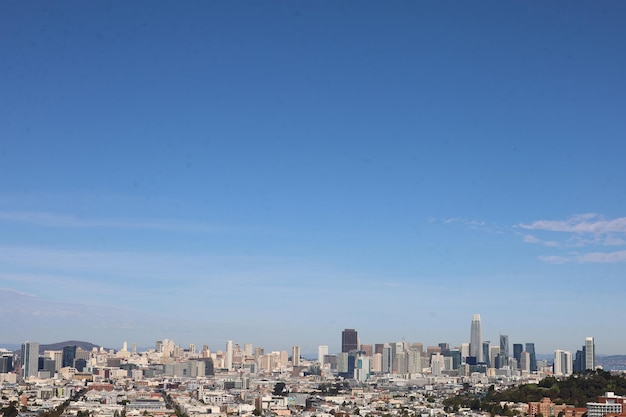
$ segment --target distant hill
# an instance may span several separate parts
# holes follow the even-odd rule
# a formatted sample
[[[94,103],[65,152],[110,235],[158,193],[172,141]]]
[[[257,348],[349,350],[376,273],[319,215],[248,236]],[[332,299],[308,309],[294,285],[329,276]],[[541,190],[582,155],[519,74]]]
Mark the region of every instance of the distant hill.
[[[71,340],[67,341],[49,344],[40,344],[39,349],[39,354],[43,354],[44,351],[49,350],[61,350],[67,346],[75,346],[79,347],[84,350],[91,350],[95,347],[99,349],[100,346],[88,342]],[[0,344],[0,348],[4,348],[11,351],[19,353],[21,349],[21,344],[15,344],[7,343],[5,344]]]
[[[20,349],[22,345],[7,343],[5,344],[0,344],[0,348],[6,349],[10,351],[15,351]]]
[[[626,370],[626,355],[621,355],[599,356],[599,354],[596,358],[596,363],[606,370]]]
[[[67,341],[50,344],[44,344],[40,345],[39,350],[40,355],[47,350],[61,350],[65,347],[70,346],[76,346],[84,350],[90,351],[95,347],[100,349],[100,346],[88,342],[80,341],[75,341]]]

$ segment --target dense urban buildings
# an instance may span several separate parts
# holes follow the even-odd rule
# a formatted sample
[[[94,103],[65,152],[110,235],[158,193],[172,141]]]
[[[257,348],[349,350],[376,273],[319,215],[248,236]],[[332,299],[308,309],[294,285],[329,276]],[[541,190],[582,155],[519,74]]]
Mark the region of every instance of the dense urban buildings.
[[[19,352],[0,351],[0,380],[7,403],[18,401],[28,410],[41,412],[80,392],[86,398],[73,405],[73,415],[82,410],[92,412],[96,409],[95,417],[121,417],[123,411],[129,416],[139,417],[146,411],[149,415],[174,417],[173,405],[166,406],[165,401],[176,401],[176,406],[192,417],[224,417],[235,414],[242,416],[265,414],[273,416],[294,415],[331,417],[330,411],[354,414],[356,409],[373,417],[383,417],[383,413],[399,417],[386,406],[408,387],[419,387],[402,397],[403,407],[415,407],[416,414],[429,414],[436,403],[450,394],[470,387],[477,392],[494,385],[507,386],[524,382],[538,382],[545,376],[563,377],[595,364],[595,341],[589,336],[575,356],[563,349],[555,349],[553,364],[537,358],[534,342],[513,343],[513,355],[509,356],[509,335],[500,335],[495,344],[483,339],[480,314],[472,317],[470,340],[455,346],[443,341],[430,345],[405,340],[360,342],[356,328],[341,331],[341,352],[329,352],[329,345],[319,345],[316,354],[303,356],[300,345],[292,345],[290,350],[268,351],[249,342],[240,344],[228,339],[223,350],[212,351],[206,344],[199,350],[193,342],[186,348],[169,339],[157,340],[153,349],[139,352],[135,344],[130,352],[126,341],[119,352],[96,347],[85,349],[74,344],[52,349],[35,342],[24,342]],[[610,410],[622,409],[622,398],[609,394],[588,405],[590,413],[602,417]],[[530,416],[546,415],[545,410],[560,410],[548,398],[538,402],[511,406]],[[349,393],[336,399],[343,408],[333,408],[335,399],[319,396],[320,386],[325,390],[349,389]],[[563,417],[581,417],[587,409],[563,408]]]

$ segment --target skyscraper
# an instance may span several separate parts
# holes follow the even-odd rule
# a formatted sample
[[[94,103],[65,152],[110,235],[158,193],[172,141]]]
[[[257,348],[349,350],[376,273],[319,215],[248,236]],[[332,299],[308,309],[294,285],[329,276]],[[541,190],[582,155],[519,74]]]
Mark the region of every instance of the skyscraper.
[[[520,368],[521,360],[521,354],[523,350],[523,345],[521,344],[513,344],[513,356],[517,362],[518,366],[518,368]]]
[[[573,370],[573,361],[571,352],[556,349],[554,354],[553,371],[554,375],[559,376],[567,376],[572,374]]]
[[[525,351],[520,352],[520,358],[519,369],[522,371],[529,372],[531,371],[530,366],[530,356],[529,352]]]
[[[529,372],[533,372],[537,371],[537,363],[535,349],[534,343],[526,343],[525,346],[526,347],[525,351],[529,353]]]
[[[38,370],[39,343],[26,341],[22,344],[21,349],[21,355],[22,377],[26,379],[31,376],[37,376]]]
[[[508,335],[500,335],[500,354],[502,358],[503,364],[508,363],[509,353],[509,344]]]
[[[65,346],[62,351],[62,367],[73,367],[74,365],[74,361],[76,357],[77,346],[75,345],[73,346]]]
[[[228,371],[232,370],[233,362],[233,342],[232,340],[228,340],[226,344],[226,348],[224,366]]]
[[[318,361],[321,367],[322,366],[323,368],[324,364],[324,357],[328,355],[329,352],[328,347],[327,345],[322,345],[318,347]]]
[[[585,370],[595,370],[595,343],[593,337],[586,337],[585,342],[584,348],[585,364]]]
[[[345,329],[342,333],[342,348],[341,352],[345,353],[354,350],[358,350],[358,335],[356,329]]]
[[[292,347],[292,366],[297,367],[295,366],[300,366],[300,346],[298,345],[296,345]]]
[[[477,362],[483,362],[483,355],[482,336],[481,321],[480,314],[474,314],[472,320],[471,324],[470,345],[470,355],[476,358]]]
[[[490,341],[484,341],[482,345],[482,362],[486,364],[488,368],[493,366],[490,360]]]

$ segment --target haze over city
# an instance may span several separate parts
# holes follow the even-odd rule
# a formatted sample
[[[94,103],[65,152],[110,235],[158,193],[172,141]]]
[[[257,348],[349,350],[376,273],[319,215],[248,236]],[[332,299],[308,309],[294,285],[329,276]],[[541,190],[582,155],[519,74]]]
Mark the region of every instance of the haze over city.
[[[623,317],[626,262],[626,140],[626,48],[626,4],[622,2],[251,2],[0,2],[0,232],[0,299],[3,321],[0,343],[84,341],[119,349],[124,341],[144,347],[163,339],[221,349],[227,340],[278,350],[299,344],[303,353],[314,353],[320,344],[338,352],[341,329],[357,328],[362,344],[403,340],[431,345],[469,343],[472,314],[481,314],[483,339],[496,343],[500,334],[507,334],[511,343],[534,342],[537,353],[579,349],[586,336],[593,336],[598,354],[624,354],[624,336],[615,328],[614,317]]]

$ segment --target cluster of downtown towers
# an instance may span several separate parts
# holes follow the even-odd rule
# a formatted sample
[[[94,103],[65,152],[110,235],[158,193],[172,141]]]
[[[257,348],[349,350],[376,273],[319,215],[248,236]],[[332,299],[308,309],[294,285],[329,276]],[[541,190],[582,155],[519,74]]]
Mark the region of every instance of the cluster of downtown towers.
[[[450,348],[449,343],[440,343],[436,346],[427,347],[425,359],[432,361],[433,355],[448,359],[452,369],[457,369],[462,363],[471,367],[500,369],[507,367],[529,372],[537,371],[538,367],[534,343],[516,343],[512,345],[513,354],[510,356],[508,335],[500,335],[499,345],[493,345],[488,341],[483,341],[480,314],[474,314],[472,318],[469,343],[462,343],[460,347]],[[377,344],[373,345],[360,344],[357,331],[353,329],[345,329],[342,333],[341,353],[336,356],[338,370],[344,369],[347,375],[352,375],[355,369],[360,368],[358,363],[360,356],[371,357],[380,355],[380,372],[397,372],[412,360],[404,358],[414,352],[420,357],[424,354],[422,344],[416,343],[409,345],[405,342]],[[555,357],[554,366],[561,368],[553,371],[558,374],[569,374],[595,368],[595,347],[593,337],[587,337],[582,348],[573,355],[569,352],[559,350],[555,351]],[[318,358],[321,363],[334,359],[329,356],[327,346],[319,346]]]

